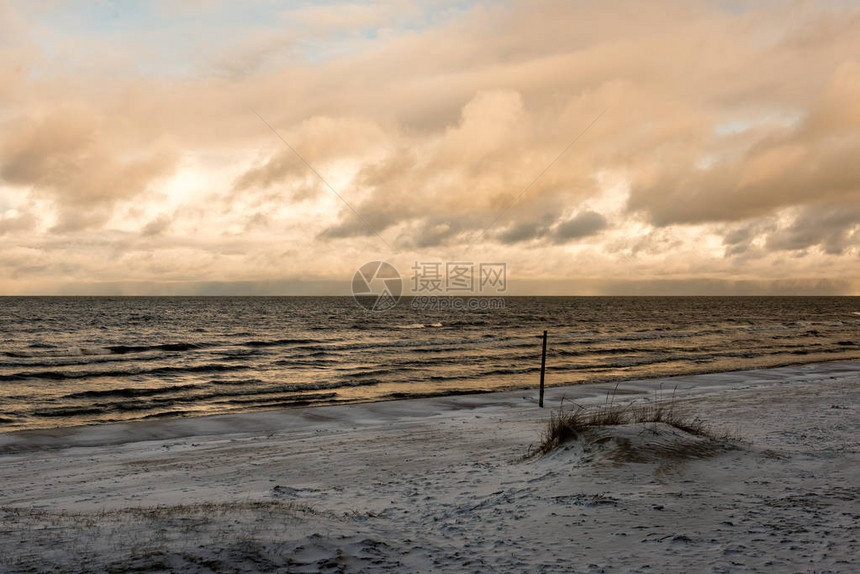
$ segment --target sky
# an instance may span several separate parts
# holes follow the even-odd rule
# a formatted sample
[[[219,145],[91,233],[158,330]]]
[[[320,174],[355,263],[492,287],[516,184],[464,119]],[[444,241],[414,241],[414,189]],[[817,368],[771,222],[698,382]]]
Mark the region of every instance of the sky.
[[[0,0],[0,295],[281,295],[348,294],[354,272],[367,261],[388,260],[408,282],[415,263],[505,263],[509,295],[860,295],[860,1],[493,1],[405,0],[325,2],[264,0],[28,1]]]

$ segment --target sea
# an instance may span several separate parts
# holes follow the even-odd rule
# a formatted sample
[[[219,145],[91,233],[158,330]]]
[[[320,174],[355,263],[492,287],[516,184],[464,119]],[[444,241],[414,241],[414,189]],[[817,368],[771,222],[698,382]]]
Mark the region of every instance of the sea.
[[[0,432],[242,412],[537,387],[539,379],[543,331],[547,331],[546,383],[551,386],[727,371],[860,358],[860,297],[506,297],[488,305],[470,305],[466,299],[428,306],[407,297],[387,312],[369,312],[347,297],[1,297],[0,306]]]

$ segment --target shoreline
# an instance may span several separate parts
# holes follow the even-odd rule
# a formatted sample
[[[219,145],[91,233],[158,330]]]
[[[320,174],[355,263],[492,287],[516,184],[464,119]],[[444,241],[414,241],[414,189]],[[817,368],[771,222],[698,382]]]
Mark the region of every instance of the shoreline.
[[[413,416],[421,416],[418,408],[397,409],[397,403],[426,407],[435,415],[448,410],[479,408],[501,403],[511,405],[520,401],[537,403],[538,386],[498,391],[481,391],[410,398],[398,398],[330,405],[319,405],[189,417],[168,418],[14,431],[0,434],[0,455],[44,449],[56,450],[70,447],[118,445],[145,440],[164,440],[211,434],[226,434],[236,429],[245,432],[287,431],[341,409],[349,409],[362,413],[406,412]],[[633,393],[645,398],[661,388],[668,389],[670,384],[687,383],[681,388],[684,398],[708,391],[717,391],[728,387],[725,381],[713,381],[717,384],[708,385],[709,380],[719,378],[744,378],[747,385],[763,384],[773,376],[799,377],[797,370],[851,372],[854,368],[860,373],[860,361],[834,361],[794,364],[756,369],[689,374],[661,377],[618,380],[570,385],[546,386],[545,400],[547,413],[565,397],[569,400],[604,397],[617,387],[627,395]],[[383,405],[393,405],[389,410]],[[761,372],[763,377],[754,377]]]
[[[170,426],[177,421],[208,419],[223,417],[245,417],[251,415],[296,411],[308,409],[335,408],[367,404],[440,399],[464,396],[475,396],[538,391],[536,385],[532,387],[519,386],[497,390],[493,389],[458,390],[446,393],[430,394],[417,393],[413,396],[381,397],[369,400],[322,402],[296,406],[268,408],[238,412],[184,416],[170,416],[135,419],[94,424],[83,424],[48,427],[18,429],[0,432],[0,455],[10,452],[6,446],[19,442],[7,438],[19,436],[43,436],[47,445],[47,440],[59,438],[67,434],[86,433],[83,429],[110,427],[118,428],[133,425],[158,426]],[[574,389],[585,386],[643,383],[650,381],[670,381],[676,379],[738,373],[751,373],[770,370],[820,365],[860,363],[860,359],[833,358],[829,360],[811,362],[795,361],[753,368],[742,368],[726,370],[705,370],[682,374],[670,375],[656,374],[652,376],[628,378],[622,377],[614,377],[596,381],[588,381],[572,384],[567,383],[547,384],[545,390],[558,389]]]
[[[66,428],[61,432],[29,431],[0,436],[0,523],[0,570],[21,571],[130,569],[331,572],[433,571],[561,572],[578,571],[857,571],[860,566],[860,489],[854,484],[860,464],[860,361],[847,361],[768,369],[630,381],[619,386],[615,401],[652,401],[660,389],[691,414],[743,440],[708,457],[681,447],[696,439],[656,425],[610,429],[593,445],[578,442],[542,457],[524,458],[561,402],[601,406],[616,385],[607,383],[547,388],[545,409],[536,407],[536,389],[85,427]]]

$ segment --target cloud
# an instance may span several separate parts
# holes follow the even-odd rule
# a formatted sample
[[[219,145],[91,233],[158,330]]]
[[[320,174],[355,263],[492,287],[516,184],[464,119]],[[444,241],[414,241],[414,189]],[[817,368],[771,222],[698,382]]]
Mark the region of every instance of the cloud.
[[[608,221],[603,215],[591,210],[584,210],[569,218],[556,218],[548,213],[539,221],[531,220],[516,223],[497,233],[498,239],[504,244],[515,244],[540,239],[548,239],[551,244],[565,244],[596,235],[608,227]]]
[[[594,186],[579,173],[555,173],[540,180],[550,191],[533,185],[560,150],[536,139],[520,94],[509,89],[478,93],[462,107],[458,118],[433,137],[380,126],[377,133],[385,133],[390,137],[371,140],[378,143],[370,159],[357,170],[347,189],[339,190],[362,217],[357,216],[346,206],[341,207],[339,221],[319,235],[323,240],[373,235],[397,226],[407,226],[398,233],[404,247],[429,247],[452,242],[466,243],[516,203],[517,216],[545,209],[547,204],[560,204],[581,196]],[[295,176],[282,166],[284,160],[292,171],[296,165],[296,159],[277,154],[261,169],[254,169],[243,175],[238,186],[266,185]],[[326,146],[309,141],[295,149],[315,149],[324,166]],[[524,202],[519,201],[533,186],[536,192]],[[348,161],[355,158],[348,153],[344,159]],[[410,238],[406,231],[417,235]]]
[[[176,155],[165,149],[156,149],[142,154],[123,154],[122,150],[110,147],[109,125],[98,115],[83,106],[57,109],[47,116],[21,118],[8,125],[7,135],[0,144],[0,180],[9,185],[33,188],[36,194],[47,196],[54,200],[59,210],[58,229],[67,230],[83,229],[104,222],[109,216],[108,210],[113,203],[121,199],[129,199],[145,191],[150,183],[170,173],[176,166]]]
[[[36,227],[38,220],[32,213],[12,213],[4,215],[0,214],[0,235],[11,233],[30,231]]]
[[[533,221],[527,221],[514,224],[498,233],[497,236],[500,241],[505,244],[514,244],[539,238],[545,236],[549,228],[544,223]]]
[[[80,282],[235,281],[234,274],[265,282],[301,267],[324,279],[346,276],[368,255],[392,256],[376,234],[409,259],[446,256],[474,243],[470,253],[525,270],[533,277],[621,281],[632,272],[695,288],[695,281],[789,281],[794,277],[840,278],[857,261],[860,163],[860,5],[838,2],[745,3],[738,10],[705,0],[640,4],[621,1],[468,3],[438,2],[334,3],[285,11],[277,2],[246,2],[241,9],[209,0],[191,0],[122,13],[122,18],[71,18],[47,18],[45,9],[32,3],[0,2],[0,249],[21,256],[9,259],[3,272]],[[256,110],[361,216],[351,210],[255,116]]]
[[[571,219],[561,223],[554,229],[553,236],[554,240],[558,243],[566,243],[570,241],[583,238],[594,235],[606,228],[608,224],[605,217],[593,211],[584,211],[579,213]]]
[[[726,246],[725,253],[726,257],[743,256],[764,256],[764,251],[755,245],[764,241],[769,234],[774,232],[778,227],[777,222],[772,218],[762,218],[732,226],[724,232],[722,244]]]
[[[860,100],[860,63],[850,61],[840,64],[800,125],[793,129],[773,129],[730,157],[703,168],[696,165],[692,152],[683,163],[667,162],[656,171],[633,182],[629,209],[645,212],[653,223],[660,226],[718,221],[734,221],[763,216],[785,207],[814,204],[841,204],[860,201],[860,165],[855,159],[860,156],[860,116],[856,110],[856,101]]]
[[[169,229],[172,222],[170,217],[166,214],[162,214],[157,217],[148,223],[142,228],[141,233],[144,236],[148,237],[160,235]]]
[[[821,246],[825,253],[836,255],[842,254],[849,246],[860,246],[860,236],[857,232],[860,227],[860,205],[828,207],[807,207],[799,214],[790,225],[769,235],[767,239],[767,245],[770,249],[791,251],[807,249],[816,246]]]
[[[250,37],[241,38],[238,43],[226,47],[222,45],[219,51],[207,58],[214,70],[230,77],[242,78],[254,74],[278,56],[292,52],[294,48],[294,39],[282,32],[261,31]]]

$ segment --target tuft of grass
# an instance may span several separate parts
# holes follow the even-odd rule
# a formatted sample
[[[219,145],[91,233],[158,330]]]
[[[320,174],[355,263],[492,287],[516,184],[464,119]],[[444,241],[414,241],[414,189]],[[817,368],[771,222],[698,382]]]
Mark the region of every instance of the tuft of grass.
[[[528,456],[533,456],[546,454],[573,440],[577,440],[584,432],[594,428],[632,424],[663,423],[692,435],[715,441],[734,441],[738,439],[729,433],[717,431],[699,418],[692,417],[685,413],[678,407],[673,395],[672,399],[667,401],[659,400],[651,404],[633,403],[618,405],[614,403],[615,390],[607,396],[603,405],[595,409],[587,409],[575,403],[572,408],[565,409],[563,403],[559,410],[551,412],[547,426],[541,436],[541,443],[535,448],[530,448]]]

